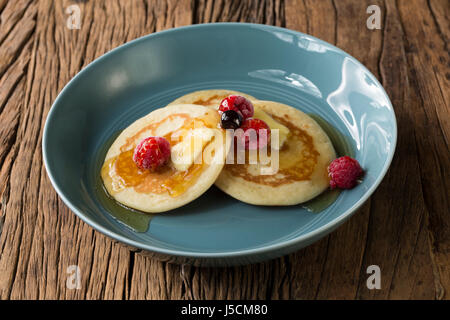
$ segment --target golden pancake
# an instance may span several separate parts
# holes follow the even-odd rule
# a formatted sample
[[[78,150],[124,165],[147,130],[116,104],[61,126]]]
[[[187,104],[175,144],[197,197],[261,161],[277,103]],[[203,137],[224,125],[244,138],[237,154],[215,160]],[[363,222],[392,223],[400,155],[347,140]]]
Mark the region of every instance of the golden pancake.
[[[214,182],[224,166],[224,160],[229,146],[225,141],[225,131],[219,128],[220,117],[217,112],[209,108],[197,105],[184,104],[169,106],[156,110],[136,121],[124,130],[113,143],[107,153],[101,173],[104,185],[110,196],[125,206],[146,212],[162,212],[179,207],[195,199],[205,192]],[[171,145],[172,157],[168,164],[153,173],[148,170],[139,170],[132,159],[134,149],[141,140],[150,136],[160,136],[166,138]],[[194,141],[200,141],[196,148],[191,148]]]
[[[328,165],[336,156],[332,143],[320,126],[310,117],[299,110],[283,104],[269,101],[253,101],[255,108],[261,109],[275,120],[289,129],[289,135],[279,151],[278,170],[273,174],[260,174],[263,164],[226,164],[215,184],[223,191],[237,199],[247,203],[259,205],[295,205],[312,199],[328,188],[329,184],[327,169]]]

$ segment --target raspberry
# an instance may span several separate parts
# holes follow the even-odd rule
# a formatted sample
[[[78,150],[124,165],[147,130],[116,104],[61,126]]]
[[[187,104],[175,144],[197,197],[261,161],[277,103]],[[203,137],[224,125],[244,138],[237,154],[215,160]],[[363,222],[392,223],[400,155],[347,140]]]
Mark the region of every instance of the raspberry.
[[[242,135],[237,135],[238,139],[239,139],[241,144],[246,146],[244,148],[251,150],[255,150],[263,147],[267,145],[270,139],[270,128],[263,120],[250,118],[245,120],[244,121],[241,126],[243,133]]]
[[[241,115],[244,120],[252,117],[254,113],[254,109],[253,105],[250,100],[249,100],[242,96],[235,95],[231,95],[222,100],[222,101],[219,107],[219,111],[220,113],[224,112],[228,110],[233,110],[237,112]]]
[[[346,189],[350,189],[354,187],[357,183],[358,178],[362,177],[363,171],[358,162],[358,161],[348,156],[343,156],[332,161],[328,167],[328,174],[331,179],[330,181],[330,185],[332,189],[337,188]]]
[[[167,162],[171,155],[170,148],[170,144],[165,138],[161,137],[149,137],[142,140],[137,146],[134,151],[133,160],[140,169],[147,169],[151,171],[155,171],[156,170]]]

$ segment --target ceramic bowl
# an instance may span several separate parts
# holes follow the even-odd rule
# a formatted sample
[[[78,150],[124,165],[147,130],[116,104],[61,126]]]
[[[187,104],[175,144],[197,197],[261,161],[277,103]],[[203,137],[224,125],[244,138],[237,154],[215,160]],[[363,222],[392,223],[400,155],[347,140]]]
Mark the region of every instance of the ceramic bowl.
[[[397,135],[395,114],[386,92],[374,76],[357,60],[341,50],[312,36],[277,27],[252,24],[219,23],[188,26],[155,33],[127,43],[98,58],[74,77],[59,94],[48,115],[43,136],[43,154],[47,172],[56,191],[71,210],[89,225],[106,235],[158,258],[180,263],[191,263],[197,265],[230,265],[250,263],[277,257],[305,247],[329,233],[350,217],[373,193],[385,175],[393,157]],[[341,193],[329,207],[319,212],[310,212],[302,206],[276,207],[253,206],[237,201],[213,187],[202,196],[184,207],[152,217],[148,229],[131,228],[124,216],[119,219],[115,211],[121,207],[103,196],[99,172],[106,152],[114,137],[135,120],[187,93],[197,90],[220,88],[242,91],[263,100],[271,100],[287,104],[320,118],[325,129],[333,138],[339,153],[349,153],[357,159],[365,170],[364,180],[355,188]],[[129,217],[143,218],[141,222],[148,221],[148,216],[131,212]],[[140,223],[130,218],[131,224]]]

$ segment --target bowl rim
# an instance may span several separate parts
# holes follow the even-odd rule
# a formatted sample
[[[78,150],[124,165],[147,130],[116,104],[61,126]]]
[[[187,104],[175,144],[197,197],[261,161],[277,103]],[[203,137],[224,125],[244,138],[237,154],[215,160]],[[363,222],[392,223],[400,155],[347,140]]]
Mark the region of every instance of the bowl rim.
[[[394,109],[389,97],[384,88],[378,80],[364,65],[351,55],[339,48],[323,40],[307,34],[281,27],[252,23],[230,22],[221,22],[219,23],[209,23],[197,24],[173,28],[149,34],[135,39],[121,45],[107,52],[94,60],[76,74],[63,88],[57,96],[49,111],[45,122],[42,141],[43,162],[51,183],[59,196],[68,207],[72,211],[83,221],[96,230],[111,238],[134,247],[145,250],[167,255],[194,258],[233,258],[259,255],[294,247],[301,248],[303,243],[309,244],[331,232],[354,214],[374,192],[385,176],[389,168],[396,150],[397,138],[397,121]],[[46,147],[48,140],[49,125],[52,121],[57,106],[62,98],[79,77],[109,56],[148,39],[193,29],[203,29],[206,28],[253,28],[265,31],[274,31],[281,32],[315,41],[348,58],[357,65],[365,70],[370,78],[381,89],[387,100],[389,109],[392,113],[394,125],[392,135],[392,146],[391,151],[380,173],[371,187],[367,189],[363,196],[348,209],[337,217],[323,225],[307,233],[288,240],[280,240],[279,242],[254,248],[219,252],[203,252],[175,249],[168,249],[130,239],[115,232],[99,224],[87,217],[79,207],[73,204],[63,192],[57,182],[49,162],[50,157]]]

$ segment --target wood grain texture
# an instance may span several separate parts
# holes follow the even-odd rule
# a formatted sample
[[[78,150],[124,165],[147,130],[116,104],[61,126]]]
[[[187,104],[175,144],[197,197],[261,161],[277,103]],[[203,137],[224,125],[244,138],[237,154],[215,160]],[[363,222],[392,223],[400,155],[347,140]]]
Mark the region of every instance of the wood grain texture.
[[[363,0],[268,0],[264,1],[198,0],[161,1],[143,0],[64,1],[0,0],[0,299],[307,299],[450,299],[450,294],[449,137],[450,133],[449,114],[450,91],[449,22],[450,6],[448,0]],[[81,69],[100,55],[128,41],[153,32],[189,24],[221,21],[239,21],[275,25],[311,34],[340,47],[365,64],[384,85],[393,103],[397,117],[399,134],[396,154],[387,176],[369,201],[347,222],[327,237],[304,249],[284,257],[258,264],[228,268],[203,268],[175,265],[151,259],[141,252],[135,252],[95,231],[70,212],[53,190],[42,163],[41,148],[42,131],[49,108],[63,86]],[[367,8],[371,3],[381,7],[383,21],[381,30],[366,29]],[[81,9],[81,30],[71,30],[66,27],[66,7],[76,3]],[[380,290],[368,290],[366,268],[371,265],[379,265],[382,273]],[[66,285],[69,265],[79,265],[81,273],[81,289],[69,289]]]

